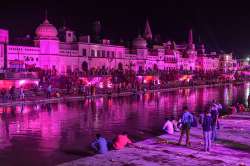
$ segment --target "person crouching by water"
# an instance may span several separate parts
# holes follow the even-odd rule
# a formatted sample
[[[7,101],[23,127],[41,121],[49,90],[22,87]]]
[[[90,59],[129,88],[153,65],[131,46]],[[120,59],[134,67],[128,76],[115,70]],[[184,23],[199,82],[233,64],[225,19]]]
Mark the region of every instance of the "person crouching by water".
[[[163,127],[163,130],[168,134],[172,134],[170,135],[174,134],[174,127],[172,121],[171,121],[167,118],[165,118],[165,122],[166,121]]]
[[[91,146],[95,151],[96,152],[100,154],[104,154],[108,152],[108,144],[105,138],[100,135],[102,134],[96,134],[96,138],[95,140],[91,145]]]
[[[191,146],[190,141],[190,132],[191,126],[193,122],[193,116],[188,110],[187,106],[184,106],[183,109],[184,112],[181,119],[182,126],[181,129],[181,134],[179,140],[178,145],[181,145],[182,139],[184,134],[186,134],[186,146]]]
[[[114,139],[113,146],[114,149],[117,150],[123,149],[125,147],[130,144],[132,144],[132,142],[128,137],[126,132],[122,132],[124,133],[120,134]]]
[[[203,115],[202,124],[203,131],[204,145],[204,150],[205,152],[209,152],[211,148],[212,136],[212,120],[213,122],[212,117],[210,111],[207,110],[205,113],[204,117]]]

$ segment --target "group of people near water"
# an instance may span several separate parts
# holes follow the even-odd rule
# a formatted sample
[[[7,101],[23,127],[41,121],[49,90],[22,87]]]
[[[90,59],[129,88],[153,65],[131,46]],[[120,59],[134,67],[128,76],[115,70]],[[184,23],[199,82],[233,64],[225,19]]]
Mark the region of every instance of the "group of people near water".
[[[168,134],[174,134],[174,132],[179,132],[180,130],[180,137],[177,145],[181,145],[182,141],[184,135],[186,135],[186,146],[190,147],[191,146],[190,139],[190,132],[192,127],[197,127],[199,123],[200,124],[202,128],[203,134],[204,146],[204,150],[205,152],[209,152],[211,150],[211,146],[212,142],[216,141],[217,135],[217,130],[220,129],[219,119],[219,115],[221,114],[223,109],[222,105],[214,100],[214,101],[209,104],[205,111],[201,112],[199,116],[198,117],[193,114],[194,113],[189,112],[187,105],[183,107],[183,112],[184,112],[180,119],[179,118],[178,122],[172,118],[170,119],[166,118],[166,121],[163,127],[163,130]]]
[[[120,150],[124,148],[128,145],[132,144],[132,142],[129,138],[126,132],[122,132],[116,136],[112,142],[110,142],[100,134],[96,134],[96,138],[95,139],[91,144],[92,149],[97,153],[101,154],[105,154],[106,153],[110,150]]]
[[[188,107],[186,106],[183,107],[183,112],[182,116],[178,120],[174,118],[166,118],[162,129],[164,130],[166,134],[172,135],[176,132],[180,133],[179,141],[178,141],[177,145],[181,145],[183,137],[186,135],[186,146],[189,147],[191,146],[190,137],[191,127],[198,127],[198,125],[201,125],[203,134],[204,146],[204,151],[208,153],[211,149],[212,142],[215,142],[217,137],[217,130],[220,130],[219,116],[222,115],[223,108],[220,103],[214,100],[208,104],[207,108],[197,116],[189,111]],[[128,137],[127,133],[123,132],[117,136],[112,142],[108,142],[101,134],[97,134],[95,141],[90,146],[98,153],[104,154],[110,150],[118,150],[122,149],[128,145],[132,144],[132,141]],[[236,103],[237,109],[242,109],[239,103]],[[237,110],[238,113],[241,110]]]

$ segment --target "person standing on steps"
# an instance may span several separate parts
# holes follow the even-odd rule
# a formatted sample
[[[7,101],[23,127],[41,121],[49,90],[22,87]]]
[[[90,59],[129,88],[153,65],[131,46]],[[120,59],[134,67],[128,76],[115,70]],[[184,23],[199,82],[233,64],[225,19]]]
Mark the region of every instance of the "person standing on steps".
[[[193,116],[189,111],[187,106],[184,106],[183,109],[184,112],[181,119],[182,126],[181,129],[181,134],[179,140],[178,145],[181,145],[182,139],[185,133],[186,135],[186,146],[191,146],[190,139],[190,131],[193,120]]]
[[[53,87],[49,84],[47,88],[47,98],[50,98],[51,96],[52,88]]]
[[[24,88],[22,87],[20,87],[20,99],[23,100],[24,100],[25,95],[24,92]]]
[[[212,105],[210,109],[212,120],[212,134],[211,138],[212,136],[212,141],[215,141],[217,136],[217,126],[219,115],[219,113],[217,107],[214,105]]]
[[[209,110],[208,109],[205,113],[204,117],[203,115],[202,124],[203,133],[204,143],[204,150],[205,152],[209,152],[211,148],[211,138],[212,134],[211,136],[212,131],[211,133],[212,127],[212,119],[211,114]]]

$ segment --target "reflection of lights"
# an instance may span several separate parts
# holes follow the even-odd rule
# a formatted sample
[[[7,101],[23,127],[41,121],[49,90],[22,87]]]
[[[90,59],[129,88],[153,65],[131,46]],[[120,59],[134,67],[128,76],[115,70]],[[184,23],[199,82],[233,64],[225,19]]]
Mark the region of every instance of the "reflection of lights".
[[[37,86],[39,83],[39,81],[34,81],[34,82]]]
[[[108,100],[108,106],[112,106],[112,100]]]
[[[229,103],[229,89],[226,87],[225,86],[224,92],[224,96],[225,104],[228,105]]]
[[[249,94],[250,96],[250,83],[247,83],[243,86],[246,86],[243,88],[247,89],[245,91],[245,101],[247,101],[248,97]]]
[[[34,108],[34,110],[39,110],[40,108],[40,106],[39,105],[35,105]]]
[[[148,101],[150,97],[149,94],[150,93],[145,93],[144,96],[145,101]]]

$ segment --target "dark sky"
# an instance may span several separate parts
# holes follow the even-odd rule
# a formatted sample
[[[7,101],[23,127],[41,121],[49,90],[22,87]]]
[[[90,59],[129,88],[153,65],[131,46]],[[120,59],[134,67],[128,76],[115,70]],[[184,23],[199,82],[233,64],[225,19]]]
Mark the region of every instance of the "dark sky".
[[[207,47],[211,48],[216,51],[223,50],[227,52],[233,51],[236,56],[244,57],[250,54],[250,6],[249,4],[234,0],[234,2],[221,0],[213,1],[208,1],[202,0],[198,1],[184,0],[186,1],[170,0],[159,1],[155,0],[133,1],[129,0],[125,1],[119,0],[114,1],[78,0],[59,1],[45,0],[41,1],[37,0],[32,2],[16,1],[9,0],[4,2],[1,1],[0,10],[0,27],[9,29],[12,37],[22,36],[26,34],[30,34],[34,35],[35,28],[43,21],[45,10],[47,8],[49,21],[58,27],[63,24],[64,19],[68,26],[79,34],[88,34],[91,30],[92,22],[97,19],[101,20],[103,32],[108,37],[115,39],[121,37],[125,39],[131,39],[136,36],[139,32],[143,32],[144,23],[147,17],[150,23],[153,34],[161,34],[162,38],[167,39],[171,39],[180,42],[187,40],[187,33],[188,29],[193,28],[195,41],[198,41],[199,35],[202,42],[206,43]]]

